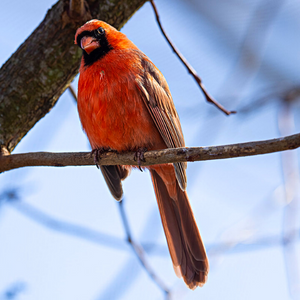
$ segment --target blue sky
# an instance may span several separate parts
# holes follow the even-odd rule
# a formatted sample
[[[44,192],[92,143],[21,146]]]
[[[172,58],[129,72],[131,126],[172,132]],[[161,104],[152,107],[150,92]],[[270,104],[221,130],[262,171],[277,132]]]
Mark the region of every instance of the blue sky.
[[[158,0],[157,4],[163,25],[173,41],[202,78],[209,92],[229,109],[238,109],[238,115],[227,117],[205,101],[199,88],[163,38],[156,23],[150,4],[146,3],[121,30],[156,64],[168,81],[181,121],[187,146],[200,146],[217,145],[275,138],[282,135],[278,127],[278,119],[282,117],[282,110],[277,91],[291,90],[300,80],[299,2],[295,0],[279,1],[249,1],[215,0],[207,2],[200,1]],[[299,150],[284,158],[280,153],[253,157],[193,163],[188,164],[188,193],[202,237],[207,248],[211,268],[207,285],[190,292],[174,272],[162,228],[149,174],[135,170],[124,183],[125,198],[124,205],[135,242],[146,247],[146,257],[150,265],[172,292],[172,299],[300,299],[300,290],[295,281],[299,267],[299,242],[294,242],[286,252],[279,242],[283,231],[290,226],[299,231],[299,217],[297,204],[299,200],[299,183],[293,184],[292,204],[286,205],[285,184],[288,180],[283,171],[282,164],[286,159],[298,165]],[[151,280],[125,241],[125,234],[117,204],[109,193],[101,174],[95,167],[77,167],[55,168],[45,167],[14,170],[0,175],[0,194],[11,189],[16,189],[19,199],[15,204],[0,204],[0,297],[7,289],[19,284],[22,291],[15,297],[22,300],[55,299],[164,299],[163,293]],[[81,128],[75,102],[67,90],[52,110],[30,131],[16,148],[14,153],[41,151],[89,151],[88,142]],[[4,63],[41,21],[55,1],[35,1],[3,0],[0,13],[1,32],[0,47],[0,64]],[[37,210],[52,218],[75,225],[78,230],[86,229],[81,237],[53,229],[53,223],[40,223],[37,218]],[[291,104],[293,126],[289,129],[288,134],[299,132],[299,101]],[[265,105],[253,106],[256,101],[270,94]],[[247,112],[242,109],[251,104],[253,109]],[[292,298],[289,288],[296,288]],[[77,77],[72,84],[77,89]]]

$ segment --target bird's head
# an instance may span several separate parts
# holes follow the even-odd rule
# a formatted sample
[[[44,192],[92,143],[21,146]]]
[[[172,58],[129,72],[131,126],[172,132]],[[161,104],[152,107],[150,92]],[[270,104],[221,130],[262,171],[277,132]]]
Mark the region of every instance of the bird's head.
[[[102,21],[96,20],[91,20],[86,23],[77,30],[75,37],[75,42],[83,51],[83,58],[85,66],[88,66],[92,64],[103,57],[113,49],[119,49],[125,46],[126,40],[130,43],[126,36],[108,24]]]

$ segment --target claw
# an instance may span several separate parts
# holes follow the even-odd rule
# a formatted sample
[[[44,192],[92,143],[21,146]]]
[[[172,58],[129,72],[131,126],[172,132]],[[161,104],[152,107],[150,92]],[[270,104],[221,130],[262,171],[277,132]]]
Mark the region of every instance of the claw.
[[[94,149],[93,149],[91,153],[94,157],[94,161],[97,168],[99,169],[98,161],[101,159],[101,155],[110,150],[106,150],[103,148],[96,148]]]
[[[138,162],[138,166],[141,172],[143,172],[142,168],[141,167],[141,162],[145,162],[144,154],[147,150],[147,148],[138,148],[136,152],[135,153],[134,160]]]
[[[97,168],[99,169],[98,160],[99,159],[98,155],[98,151],[97,150],[99,149],[93,149],[91,152],[92,157],[93,155],[94,161],[94,162]]]

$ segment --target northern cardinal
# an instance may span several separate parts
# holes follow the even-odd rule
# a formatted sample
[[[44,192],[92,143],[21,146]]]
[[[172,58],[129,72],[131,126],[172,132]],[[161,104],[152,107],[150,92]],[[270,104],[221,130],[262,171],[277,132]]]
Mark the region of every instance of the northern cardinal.
[[[114,150],[119,152],[134,151],[138,154],[143,154],[140,149],[155,150],[169,148],[184,147],[185,143],[179,119],[166,81],[161,73],[144,53],[139,50],[125,35],[103,21],[91,20],[77,30],[75,37],[75,43],[83,50],[78,87],[78,109],[82,126],[94,151]],[[209,266],[204,246],[190,206],[186,190],[187,181],[186,174],[186,163],[175,163],[147,167],[150,171],[163,226],[176,275],[183,278],[188,287],[193,289],[206,283]],[[102,166],[100,167],[110,191],[115,199],[120,200],[123,194],[121,181],[128,176],[131,166]]]

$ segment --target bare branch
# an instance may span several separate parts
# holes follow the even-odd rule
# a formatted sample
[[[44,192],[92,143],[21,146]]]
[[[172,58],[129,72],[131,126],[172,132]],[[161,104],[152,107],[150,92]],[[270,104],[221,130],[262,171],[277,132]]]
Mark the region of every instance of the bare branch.
[[[217,107],[227,115],[228,115],[232,114],[237,112],[235,111],[229,111],[227,110],[220,104],[209,95],[204,86],[200,77],[199,77],[194,69],[187,61],[171,41],[162,26],[158,12],[155,4],[153,0],[149,0],[154,10],[157,22],[160,28],[162,33],[168,42],[172,49],[182,62],[184,64],[188,71],[194,78],[200,87],[207,101],[213,104]]]
[[[77,224],[58,219],[46,213],[32,205],[24,201],[18,201],[18,199],[9,199],[9,205],[20,213],[29,218],[40,225],[52,230],[71,236],[85,240],[108,247],[119,250],[128,250],[128,248],[122,239],[112,236],[103,232],[97,231],[93,229]]]
[[[268,248],[277,247],[282,247],[282,237],[277,234],[272,235],[266,235],[261,237],[255,238],[249,238],[242,241],[232,239],[227,239],[221,242],[214,244],[208,244],[206,248],[209,256],[211,258],[214,256],[247,252],[251,252],[255,250],[260,250]],[[300,228],[294,230],[287,233],[288,235],[295,236],[298,241],[300,238],[300,233],[299,235]]]
[[[164,150],[146,152],[144,156],[146,162],[141,162],[141,166],[188,161],[188,162],[229,158],[259,155],[294,149],[300,147],[300,134],[294,134],[286,137],[262,141],[258,141],[219,146],[201,147],[164,149]],[[90,152],[64,153],[37,152],[30,153],[7,155],[0,156],[0,173],[6,171],[27,166],[81,166],[94,165],[94,159]],[[108,152],[102,155],[98,165],[133,165],[137,166],[137,161],[135,159],[135,152],[122,153]]]
[[[142,248],[133,241],[131,232],[127,218],[125,211],[123,206],[124,200],[123,200],[119,202],[119,208],[123,225],[126,233],[128,243],[130,244],[133,250],[141,264],[150,277],[167,296],[168,296],[169,292],[169,290],[162,281],[154,272],[150,266],[145,258],[144,252],[143,248]]]
[[[5,201],[18,211],[32,220],[50,229],[79,238],[120,250],[127,250],[128,248],[123,240],[95,230],[79,225],[57,219],[44,212],[28,203],[21,201],[17,192],[13,190],[8,190],[0,194],[0,202]],[[168,297],[169,291],[162,281],[154,272],[146,260],[143,248],[133,241],[131,232],[125,211],[123,205],[124,200],[119,203],[119,208],[126,235],[126,242],[130,245],[141,264],[150,277]]]
[[[77,103],[77,96],[75,91],[71,84],[70,84],[68,88],[75,102]]]

